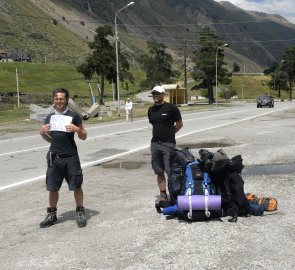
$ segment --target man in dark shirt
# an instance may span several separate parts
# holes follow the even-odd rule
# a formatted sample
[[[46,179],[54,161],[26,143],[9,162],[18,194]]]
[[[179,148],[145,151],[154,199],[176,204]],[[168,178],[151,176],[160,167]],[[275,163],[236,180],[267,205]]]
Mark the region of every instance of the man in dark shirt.
[[[53,91],[53,96],[55,112],[48,114],[43,125],[40,130],[40,134],[44,140],[51,143],[49,151],[47,155],[47,161],[48,165],[46,175],[46,186],[49,193],[49,206],[47,209],[47,215],[44,220],[40,223],[40,227],[43,228],[53,225],[57,220],[56,214],[60,188],[64,178],[66,179],[69,189],[74,191],[74,196],[76,203],[76,220],[79,227],[83,227],[86,226],[86,218],[83,205],[83,189],[82,191],[83,176],[79,158],[76,144],[74,138],[74,134],[77,133],[79,139],[85,140],[87,137],[87,132],[83,126],[81,118],[77,113],[72,111],[67,108],[69,97],[69,93],[67,89],[59,88]]]
[[[152,166],[154,171],[157,176],[157,181],[160,191],[160,201],[168,201],[166,189],[166,181],[165,172],[169,177],[170,171],[170,167],[169,160],[171,151],[176,147],[175,133],[179,131],[183,127],[182,118],[179,109],[175,105],[168,103],[164,101],[165,89],[161,86],[155,86],[151,93],[154,101],[154,105],[148,109],[148,115],[149,121],[153,127],[153,134],[151,142]]]

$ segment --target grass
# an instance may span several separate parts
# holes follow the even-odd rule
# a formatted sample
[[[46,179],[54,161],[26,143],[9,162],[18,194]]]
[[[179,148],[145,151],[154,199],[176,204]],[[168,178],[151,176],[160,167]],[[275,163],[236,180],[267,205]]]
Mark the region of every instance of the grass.
[[[71,97],[77,95],[76,102],[90,103],[89,87],[81,74],[77,72],[75,66],[68,64],[22,63],[14,62],[12,63],[0,63],[0,92],[16,92],[16,68],[18,72],[19,85],[20,93],[29,93],[31,97],[39,96],[51,103],[51,95],[52,89],[59,87],[64,87],[70,90]],[[260,95],[270,93],[276,98],[276,94],[272,92],[268,86],[269,77],[265,76],[233,76],[231,85],[230,86],[236,90],[238,95],[238,99],[249,100],[254,100]],[[0,111],[0,123],[9,123],[11,122],[24,124],[30,122],[25,120],[29,118],[29,108],[22,107],[7,111]],[[140,83],[145,77],[144,72],[131,64],[131,71],[136,79],[136,84],[127,90],[122,85],[120,88],[120,96],[123,101],[129,95],[135,102],[137,93],[140,92]],[[143,107],[134,108],[134,113],[135,117],[145,117],[147,109],[152,103],[145,103]],[[118,114],[115,110],[112,117],[99,119],[89,119],[86,123],[93,123],[118,120]],[[105,82],[105,92],[106,96],[105,101],[112,100],[112,84]],[[198,96],[200,91],[195,91],[189,90],[196,84],[191,82],[188,86],[188,93],[189,101],[191,96]],[[199,106],[192,106],[180,107],[181,111],[203,109],[205,105]],[[97,96],[97,83],[94,79],[92,83],[92,88],[95,96]],[[288,92],[282,92],[282,98],[288,98]],[[122,107],[121,120],[126,116]],[[13,98],[14,104],[16,104],[16,98]],[[227,86],[221,85],[222,89]]]
[[[0,123],[3,124],[14,123],[18,122],[22,122],[29,118],[29,109],[27,108],[17,108],[12,110],[2,111],[0,113]]]
[[[89,86],[82,74],[77,72],[75,66],[69,64],[35,63],[25,63],[14,62],[10,63],[0,63],[0,92],[16,92],[16,69],[18,74],[19,89],[20,93],[51,95],[52,89],[59,87],[69,88],[71,96],[76,95],[80,97],[89,97]],[[140,82],[144,79],[145,75],[143,71],[133,66],[130,71],[136,79],[135,85],[129,85],[129,91],[124,87],[120,86],[120,95],[124,97],[128,95],[132,95],[140,90]],[[112,96],[112,90],[115,86],[105,80],[105,94],[110,97]],[[91,84],[95,97],[97,95],[98,90],[97,83],[97,78],[94,77]]]

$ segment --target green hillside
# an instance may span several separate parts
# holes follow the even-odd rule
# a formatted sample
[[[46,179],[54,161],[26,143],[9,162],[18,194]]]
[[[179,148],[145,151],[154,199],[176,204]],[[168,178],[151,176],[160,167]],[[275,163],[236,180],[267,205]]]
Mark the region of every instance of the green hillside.
[[[81,74],[76,71],[76,67],[70,64],[32,63],[22,63],[15,62],[11,63],[0,63],[0,92],[4,93],[9,92],[16,92],[16,69],[18,74],[19,88],[20,93],[25,93],[39,95],[47,95],[51,93],[52,89],[59,87],[64,87],[70,90],[71,96],[75,95],[82,98],[89,97],[89,86]],[[120,93],[123,97],[129,94],[135,93],[139,91],[139,85],[144,76],[143,71],[131,69],[132,72],[136,79],[135,86],[130,85],[129,93],[122,85]],[[105,93],[109,99],[112,97],[112,85],[105,81]],[[95,77],[91,83],[94,94],[97,96],[97,81]]]
[[[23,54],[27,54],[31,56],[33,61],[54,63],[58,62],[65,63],[77,63],[84,59],[89,51],[87,41],[74,34],[70,31],[65,31],[65,28],[58,22],[56,26],[52,22],[52,18],[42,11],[29,1],[10,0],[5,2],[3,2],[0,11],[0,46],[4,46],[8,52]]]

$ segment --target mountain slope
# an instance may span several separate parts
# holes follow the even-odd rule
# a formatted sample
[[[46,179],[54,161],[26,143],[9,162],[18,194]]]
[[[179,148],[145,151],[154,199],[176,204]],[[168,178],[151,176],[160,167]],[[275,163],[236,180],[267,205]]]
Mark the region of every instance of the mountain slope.
[[[181,63],[185,47],[189,56],[197,47],[198,32],[206,26],[215,29],[220,38],[231,46],[225,50],[228,63],[237,62],[242,66],[246,67],[246,72],[260,71],[274,61],[280,61],[285,50],[290,46],[295,46],[295,26],[278,15],[272,15],[259,12],[244,11],[228,2],[216,2],[212,0],[162,0],[158,1],[150,0],[137,0],[135,4],[121,11],[117,16],[119,35],[123,47],[128,48],[133,55],[129,56],[136,59],[139,52],[146,49],[146,41],[153,40],[165,43],[174,55],[178,57]],[[129,2],[125,0],[35,0],[0,0],[0,13],[5,15],[0,17],[0,26],[9,25],[0,30],[0,39],[6,47],[19,51],[22,46],[26,51],[35,54],[34,59],[40,60],[46,54],[54,61],[77,63],[81,61],[89,51],[87,41],[92,39],[95,32],[95,28],[99,25],[107,23],[114,25],[115,13]],[[51,23],[52,18],[56,21],[56,25]]]
[[[0,46],[8,52],[22,54],[28,54],[32,57],[34,61],[42,61],[57,62],[77,63],[83,59],[89,50],[87,44],[86,39],[82,39],[71,31],[65,31],[64,27],[58,23],[55,26],[52,22],[52,18],[28,0],[21,1],[17,0],[0,0]]]

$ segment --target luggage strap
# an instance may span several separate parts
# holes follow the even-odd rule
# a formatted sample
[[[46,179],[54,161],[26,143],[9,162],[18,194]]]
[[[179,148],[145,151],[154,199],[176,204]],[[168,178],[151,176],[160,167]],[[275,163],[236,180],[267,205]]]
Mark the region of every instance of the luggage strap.
[[[188,215],[188,219],[192,220],[192,193],[190,188],[188,191],[189,206],[189,211],[187,217]]]
[[[205,201],[205,215],[208,217],[210,217],[210,211],[208,210],[209,200],[208,181],[209,183],[208,178],[209,177],[208,173],[204,173],[204,178],[203,185],[204,189]]]

